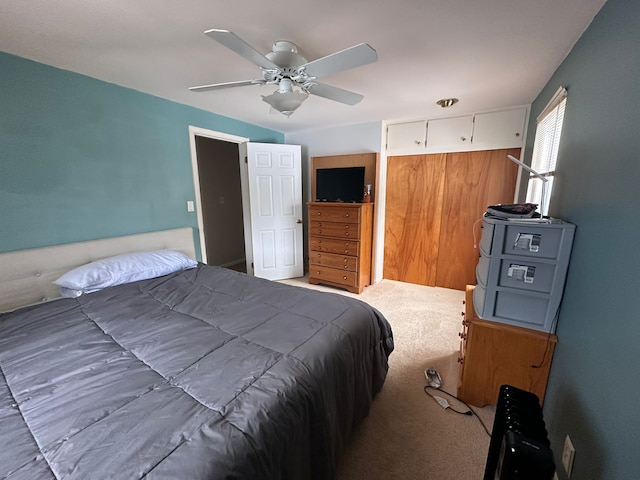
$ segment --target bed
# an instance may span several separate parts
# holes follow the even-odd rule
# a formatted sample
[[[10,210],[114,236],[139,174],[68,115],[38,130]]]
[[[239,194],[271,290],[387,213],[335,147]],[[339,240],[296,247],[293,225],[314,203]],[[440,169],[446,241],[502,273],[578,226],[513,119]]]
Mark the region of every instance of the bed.
[[[353,427],[367,415],[374,395],[382,388],[394,342],[390,326],[380,313],[360,300],[264,280],[204,264],[158,277],[113,286],[74,298],[55,298],[59,289],[51,281],[74,266],[121,252],[165,248],[181,251],[193,258],[192,229],[178,230],[0,254],[0,311],[0,340],[0,479],[332,479]]]

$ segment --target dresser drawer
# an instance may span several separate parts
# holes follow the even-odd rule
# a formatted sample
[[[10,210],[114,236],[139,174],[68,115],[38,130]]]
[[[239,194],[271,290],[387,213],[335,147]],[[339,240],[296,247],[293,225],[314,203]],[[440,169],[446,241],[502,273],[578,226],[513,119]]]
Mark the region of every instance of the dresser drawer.
[[[354,223],[341,223],[322,221],[311,221],[309,229],[310,235],[325,236],[344,238],[350,238],[359,239],[359,225]]]
[[[324,266],[310,265],[310,274],[309,272],[310,279],[313,278],[342,285],[354,287],[357,286],[357,273],[355,272],[343,271],[339,269]]]
[[[344,271],[357,271],[357,257],[315,251],[311,251],[309,259],[309,263],[315,265],[326,266],[343,270]]]
[[[309,237],[309,250],[312,251],[326,252],[353,256],[357,256],[359,248],[360,242],[356,240],[350,240],[348,239],[344,240],[331,238],[317,237]]]
[[[311,221],[321,219],[322,221],[339,222],[360,223],[360,208],[356,206],[333,206],[329,207],[325,206],[317,206],[311,205],[309,209],[309,218]]]

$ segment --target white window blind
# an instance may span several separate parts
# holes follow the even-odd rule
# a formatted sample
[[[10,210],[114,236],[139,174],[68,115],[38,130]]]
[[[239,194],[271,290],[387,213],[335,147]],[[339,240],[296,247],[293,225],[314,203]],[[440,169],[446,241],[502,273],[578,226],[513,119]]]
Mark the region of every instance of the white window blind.
[[[527,202],[536,203],[540,206],[541,215],[547,215],[555,171],[567,97],[567,90],[561,86],[538,117],[531,167],[536,171],[546,177],[548,181],[544,182],[538,178],[530,176],[528,184],[527,197]]]

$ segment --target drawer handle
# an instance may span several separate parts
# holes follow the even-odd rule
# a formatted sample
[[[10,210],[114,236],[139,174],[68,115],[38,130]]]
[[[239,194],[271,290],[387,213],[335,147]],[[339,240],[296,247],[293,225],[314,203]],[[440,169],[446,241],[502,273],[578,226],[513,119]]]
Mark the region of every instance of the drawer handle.
[[[343,276],[343,280],[347,280],[347,276]]]
[[[319,253],[316,255],[319,257],[321,257],[321,254]]]
[[[320,271],[317,271],[317,275],[320,275]]]
[[[347,225],[345,227],[346,229],[350,229],[348,228],[351,226]]]
[[[349,232],[345,232],[345,235],[348,236],[349,236]]]
[[[344,262],[347,263],[348,262],[348,258],[344,258]]]
[[[320,216],[321,216],[321,212],[317,212],[317,215]]]
[[[344,265],[344,269],[348,269],[348,265]]]
[[[346,214],[345,212],[345,217],[349,217],[350,214],[347,212]]]

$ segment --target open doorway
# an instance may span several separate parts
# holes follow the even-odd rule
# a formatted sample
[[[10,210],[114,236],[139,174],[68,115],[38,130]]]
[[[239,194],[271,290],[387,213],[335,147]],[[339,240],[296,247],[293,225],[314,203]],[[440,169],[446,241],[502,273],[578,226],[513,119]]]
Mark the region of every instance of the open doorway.
[[[229,268],[246,273],[251,260],[247,250],[246,230],[247,226],[247,207],[244,203],[245,194],[241,168],[246,149],[244,145],[248,139],[194,127],[189,127],[198,223],[200,233],[201,255],[203,263]]]
[[[246,264],[240,169],[238,159],[239,153],[237,144],[207,137],[195,136],[196,152],[198,159],[198,172],[200,183],[200,195],[207,264],[226,267],[246,273]]]

